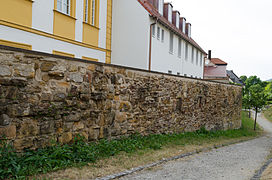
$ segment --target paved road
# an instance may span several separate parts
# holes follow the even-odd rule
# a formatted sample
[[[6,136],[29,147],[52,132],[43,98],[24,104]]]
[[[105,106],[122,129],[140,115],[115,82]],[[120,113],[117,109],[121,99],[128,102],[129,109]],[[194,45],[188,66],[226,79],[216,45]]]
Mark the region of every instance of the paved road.
[[[267,156],[269,155],[272,148],[272,124],[263,118],[259,114],[258,118],[258,122],[269,134],[264,137],[259,138],[245,142],[214,150],[183,159],[178,160],[167,163],[156,168],[152,170],[147,170],[130,175],[121,179],[123,180],[127,179],[134,180],[182,180],[226,180],[248,180],[254,175],[255,171],[260,169],[260,168],[266,160]]]

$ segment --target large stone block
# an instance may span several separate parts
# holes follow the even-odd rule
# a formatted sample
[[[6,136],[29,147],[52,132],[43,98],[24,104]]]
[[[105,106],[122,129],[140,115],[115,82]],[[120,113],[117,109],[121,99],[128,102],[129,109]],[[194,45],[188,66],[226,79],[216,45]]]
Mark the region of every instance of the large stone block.
[[[14,141],[13,145],[15,149],[20,150],[32,148],[33,150],[34,146],[34,137],[29,137],[27,138],[18,139],[14,140]]]
[[[81,118],[80,113],[74,112],[76,113],[72,113],[66,116],[64,116],[64,120],[68,122],[77,122],[81,120],[80,118],[80,116]]]
[[[8,66],[0,65],[0,76],[11,76],[12,74],[12,69]]]
[[[19,104],[15,104],[7,106],[7,114],[11,117],[22,117],[29,116],[30,114],[30,104],[26,103],[23,103]]]
[[[55,67],[56,63],[54,62],[43,62],[40,67],[41,71],[45,72],[49,72],[50,71]]]
[[[12,68],[14,68],[14,72],[16,76],[24,77],[29,78],[34,78],[35,76],[35,72],[34,65],[36,64],[17,64]]]
[[[52,120],[46,121],[41,123],[40,128],[40,133],[43,134],[50,134],[55,132],[55,128],[54,128],[55,126],[54,119],[50,119]]]
[[[75,82],[78,83],[82,83],[84,79],[83,78],[82,74],[80,73],[73,73],[69,74],[69,75],[67,79],[69,81]]]
[[[70,143],[73,139],[73,134],[70,132],[66,132],[68,133],[64,133],[58,138],[58,142],[62,144]]]
[[[0,127],[0,137],[2,136],[3,138],[3,136],[9,139],[17,137],[16,136],[16,126],[14,125],[9,125],[11,126]]]
[[[0,117],[0,126],[6,126],[10,124],[12,120],[13,119],[9,118],[9,116],[5,114],[1,114]]]
[[[28,119],[24,119],[21,123],[19,129],[18,127],[17,133],[18,137],[24,137],[35,136],[39,134],[40,133],[38,125],[38,122],[36,120]]]
[[[73,131],[79,131],[83,129],[84,129],[85,125],[84,126],[83,122],[75,122],[73,125]]]

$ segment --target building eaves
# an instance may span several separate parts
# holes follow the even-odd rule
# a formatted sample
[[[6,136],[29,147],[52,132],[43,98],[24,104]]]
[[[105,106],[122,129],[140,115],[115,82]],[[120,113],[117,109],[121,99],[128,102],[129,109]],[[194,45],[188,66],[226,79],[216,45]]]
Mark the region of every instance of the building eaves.
[[[211,62],[216,65],[227,65],[229,64],[224,61],[218,58],[211,58]]]
[[[170,22],[158,12],[159,11],[152,6],[147,0],[138,0],[139,3],[147,10],[151,17],[152,17],[158,21],[160,23],[176,34],[199,50],[203,53],[207,55],[207,53],[191,38],[190,38],[179,29],[173,24]]]

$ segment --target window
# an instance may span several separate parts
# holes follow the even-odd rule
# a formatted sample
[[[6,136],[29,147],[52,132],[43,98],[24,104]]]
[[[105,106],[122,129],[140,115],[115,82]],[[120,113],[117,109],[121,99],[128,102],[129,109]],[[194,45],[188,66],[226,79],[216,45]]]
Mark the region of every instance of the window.
[[[200,59],[200,65],[202,68],[203,56],[201,52]]]
[[[194,48],[192,46],[191,58],[191,62],[194,63]]]
[[[172,74],[172,71],[170,70],[167,71],[169,72],[167,73]]]
[[[157,38],[159,41],[160,37],[160,27],[157,27]]]
[[[187,74],[184,74],[184,77],[187,77]]]
[[[185,48],[185,59],[188,60],[188,43],[186,43]]]
[[[87,23],[91,24],[91,25],[95,26],[96,22],[95,23],[96,19],[96,0],[85,0],[84,17],[84,22]]]
[[[178,57],[181,58],[181,39],[179,37],[178,44]]]
[[[199,56],[199,52],[197,50],[196,52],[196,65],[198,65]]]
[[[65,14],[70,15],[70,13],[71,1],[69,0],[57,0],[57,10]]]
[[[177,75],[180,76],[180,72],[177,72]]]
[[[88,23],[89,21],[89,0],[85,0],[85,10],[84,17],[85,15],[84,19],[84,22]]]
[[[164,30],[162,29],[161,41],[164,42]]]
[[[152,25],[152,36],[155,37],[155,25]]]
[[[173,43],[174,39],[173,41],[174,36],[173,38],[173,33],[170,33],[170,39],[169,52],[171,54],[173,54],[173,49],[174,41]]]
[[[90,0],[92,1],[92,5],[91,12],[92,18],[91,25],[95,25],[95,17],[96,11],[95,13],[96,9],[96,0]]]

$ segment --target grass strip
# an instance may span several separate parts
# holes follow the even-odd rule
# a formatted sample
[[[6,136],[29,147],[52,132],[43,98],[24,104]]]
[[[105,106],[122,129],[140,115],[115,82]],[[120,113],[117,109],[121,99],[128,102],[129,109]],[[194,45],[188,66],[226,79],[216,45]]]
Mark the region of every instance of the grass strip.
[[[272,122],[272,106],[270,107],[263,112],[266,119],[267,119]]]
[[[260,131],[253,131],[253,121],[247,117],[247,113],[242,113],[242,127],[237,130],[218,131],[212,132],[207,131],[203,128],[195,132],[182,133],[176,134],[163,134],[144,136],[138,135],[134,135],[116,140],[109,141],[104,139],[97,142],[87,143],[85,141],[82,137],[78,136],[75,138],[73,143],[69,145],[63,145],[57,144],[43,149],[33,150],[27,150],[22,153],[16,153],[12,146],[3,141],[1,143],[2,145],[0,149],[0,179],[9,179],[13,178],[20,179],[24,179],[29,176],[42,173],[46,173],[70,167],[81,167],[90,163],[94,163],[99,160],[108,158],[122,153],[126,153],[130,154],[147,151],[155,151],[165,147],[176,146],[181,146],[196,145],[218,140],[235,139],[243,137],[254,137],[260,134]]]

